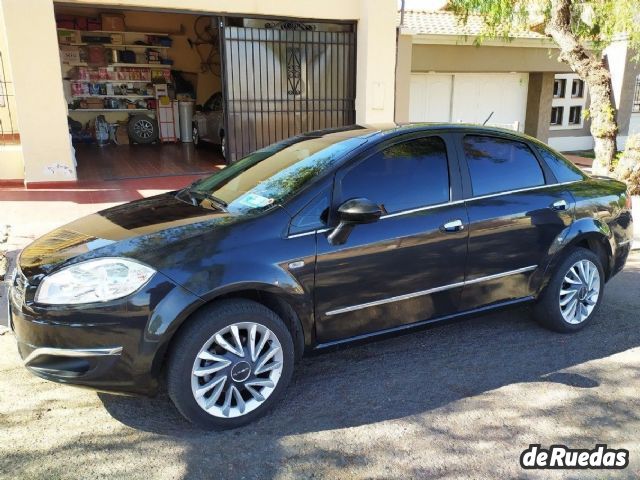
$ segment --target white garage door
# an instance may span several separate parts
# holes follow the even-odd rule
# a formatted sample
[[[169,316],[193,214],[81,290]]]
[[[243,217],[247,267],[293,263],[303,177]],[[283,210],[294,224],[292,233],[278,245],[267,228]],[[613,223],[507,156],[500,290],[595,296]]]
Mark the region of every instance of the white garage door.
[[[488,124],[523,130],[526,112],[528,77],[527,73],[491,74],[451,74],[427,73],[425,74],[412,74],[410,89],[410,121],[481,123],[493,112]]]

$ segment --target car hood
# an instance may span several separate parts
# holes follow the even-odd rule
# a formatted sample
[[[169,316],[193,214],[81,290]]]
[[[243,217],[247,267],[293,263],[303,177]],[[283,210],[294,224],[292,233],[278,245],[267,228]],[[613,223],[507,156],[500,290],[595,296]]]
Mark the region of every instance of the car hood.
[[[43,276],[60,267],[95,257],[114,256],[123,256],[153,263],[153,257],[157,255],[157,250],[212,230],[215,225],[221,226],[236,222],[239,218],[222,211],[208,209],[186,203],[177,199],[173,193],[166,193],[107,209],[79,219],[50,232],[32,243],[23,250],[20,256],[19,265],[23,274],[29,278]]]

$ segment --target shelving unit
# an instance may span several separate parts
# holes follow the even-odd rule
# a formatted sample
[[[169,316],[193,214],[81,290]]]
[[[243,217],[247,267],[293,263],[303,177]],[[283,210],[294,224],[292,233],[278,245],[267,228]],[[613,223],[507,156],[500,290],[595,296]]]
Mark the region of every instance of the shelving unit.
[[[139,99],[149,99],[156,98],[152,95],[146,95],[128,94],[122,95],[124,94],[105,95],[89,94],[81,94],[79,95],[72,95],[72,98],[76,99],[85,98],[100,98],[104,99],[109,98],[118,98]]]
[[[79,83],[113,83],[118,84],[139,83],[143,83],[145,84],[154,82],[150,80],[69,80],[70,82]]]
[[[162,69],[171,69],[172,65],[161,64],[141,63],[108,63],[107,66],[112,67],[128,67],[139,68]],[[92,66],[85,62],[76,62],[72,63],[67,63],[71,67],[88,67]]]
[[[134,109],[109,109],[105,108],[101,109],[71,109],[70,107],[69,111],[72,112],[126,112],[130,112],[135,113],[144,112],[155,113],[154,110],[138,108]]]
[[[64,28],[57,28],[58,31],[77,32],[81,34],[114,34],[147,35],[151,35],[161,37],[169,37],[174,34],[168,33],[150,32],[128,31],[118,31],[96,30],[79,30]]]
[[[121,44],[99,43],[72,43],[64,45],[75,46],[101,46],[110,48],[114,49],[115,48],[130,48],[153,49],[167,49],[172,48],[167,46],[153,45],[147,45],[125,44]]]

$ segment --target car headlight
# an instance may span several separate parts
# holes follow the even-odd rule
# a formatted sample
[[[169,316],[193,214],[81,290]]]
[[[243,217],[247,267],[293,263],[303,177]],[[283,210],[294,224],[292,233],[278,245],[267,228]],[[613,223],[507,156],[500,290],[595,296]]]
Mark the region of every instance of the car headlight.
[[[134,292],[146,284],[155,273],[154,269],[131,260],[120,258],[100,258],[83,262],[66,267],[44,278],[37,291],[35,297],[37,303],[54,305],[102,302],[124,297]]]

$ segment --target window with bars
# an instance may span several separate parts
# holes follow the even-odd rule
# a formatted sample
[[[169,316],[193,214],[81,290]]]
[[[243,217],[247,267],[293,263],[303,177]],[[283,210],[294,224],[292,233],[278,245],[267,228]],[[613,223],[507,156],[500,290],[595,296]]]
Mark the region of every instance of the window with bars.
[[[553,125],[561,125],[562,123],[564,107],[552,107],[551,112],[551,120],[550,124]]]
[[[636,113],[640,111],[640,75],[638,75],[636,79],[636,81],[633,100],[632,111]]]
[[[564,98],[565,94],[566,84],[566,79],[555,79],[554,84],[553,93],[553,97],[556,98]]]
[[[582,107],[580,106],[571,106],[569,112],[569,116],[568,123],[571,125],[579,125],[581,124],[582,112]]]
[[[574,79],[572,83],[572,98],[582,98],[584,94],[584,81],[580,79]]]

